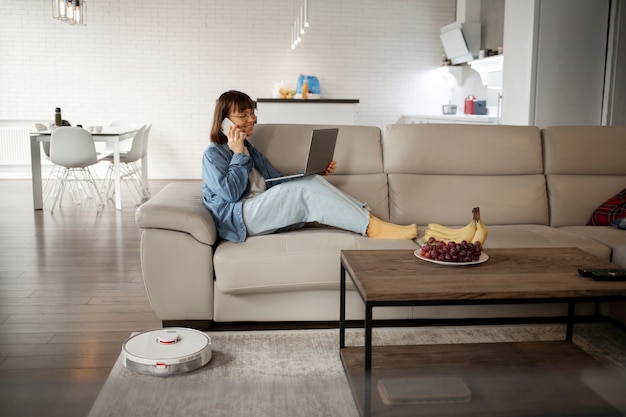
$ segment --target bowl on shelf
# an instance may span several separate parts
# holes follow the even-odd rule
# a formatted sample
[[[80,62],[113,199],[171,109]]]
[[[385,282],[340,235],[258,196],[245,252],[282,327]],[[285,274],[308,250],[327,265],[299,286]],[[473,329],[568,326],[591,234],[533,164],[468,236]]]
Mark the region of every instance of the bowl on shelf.
[[[448,104],[444,104],[443,106],[442,104],[442,113],[445,115],[455,115],[457,112],[457,105]]]

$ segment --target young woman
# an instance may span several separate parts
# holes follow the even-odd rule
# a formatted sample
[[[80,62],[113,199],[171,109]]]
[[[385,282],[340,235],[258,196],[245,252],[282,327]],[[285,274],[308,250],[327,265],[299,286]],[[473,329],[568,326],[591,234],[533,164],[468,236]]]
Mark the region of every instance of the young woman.
[[[364,203],[360,202],[338,189],[323,178],[335,170],[336,162],[331,160],[326,171],[317,175],[266,183],[265,179],[282,176],[271,164],[246,138],[252,135],[256,121],[254,101],[247,95],[237,91],[227,91],[220,96],[216,103],[210,135],[210,143],[204,153],[202,162],[203,200],[215,220],[218,233],[222,238],[234,242],[243,242],[245,237],[298,229],[308,222],[316,222],[361,234],[371,238],[394,239],[414,239],[417,235],[417,225],[402,226],[382,221],[371,214]],[[224,135],[220,129],[225,117],[234,123]]]

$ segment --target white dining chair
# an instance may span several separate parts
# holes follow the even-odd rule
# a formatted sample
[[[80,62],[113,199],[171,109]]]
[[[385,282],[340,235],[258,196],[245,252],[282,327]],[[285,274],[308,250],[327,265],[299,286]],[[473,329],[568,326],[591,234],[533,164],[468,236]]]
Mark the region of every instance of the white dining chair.
[[[149,184],[143,179],[141,160],[147,152],[147,142],[149,133],[151,128],[151,124],[141,126],[132,140],[131,148],[126,152],[120,152],[120,180],[127,184],[132,196],[134,203],[138,204],[151,196]],[[113,195],[113,183],[115,179],[114,160],[112,155],[108,155],[102,158],[105,161],[109,161],[109,166],[105,178],[103,187],[106,198],[111,198]]]
[[[124,126],[125,127],[132,127],[137,128],[141,127],[141,123],[136,122],[129,120],[116,120],[112,122],[111,121],[110,126],[120,127]]]
[[[54,213],[54,209],[62,202],[62,198],[68,184],[70,185],[70,191],[76,203],[81,204],[84,197],[93,199],[98,214],[104,205],[100,190],[96,181],[96,177],[91,167],[100,162],[91,133],[81,127],[59,127],[52,132],[50,142],[50,158],[53,163],[60,166],[62,171],[57,177],[53,191],[54,197],[51,213]]]
[[[129,120],[125,120],[119,119],[121,120],[116,120],[110,123],[110,126],[115,127],[123,127],[137,130],[144,124]],[[128,139],[120,142],[119,147],[120,145],[120,152],[129,152],[131,147],[133,137]],[[113,150],[107,142],[106,151],[113,152]]]

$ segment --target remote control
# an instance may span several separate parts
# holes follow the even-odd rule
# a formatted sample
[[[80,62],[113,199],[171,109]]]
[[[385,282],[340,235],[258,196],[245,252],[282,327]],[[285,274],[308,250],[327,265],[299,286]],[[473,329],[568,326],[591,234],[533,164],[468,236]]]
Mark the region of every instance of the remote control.
[[[626,280],[626,268],[579,268],[578,273],[583,276],[589,277],[595,280],[608,281],[621,281]]]

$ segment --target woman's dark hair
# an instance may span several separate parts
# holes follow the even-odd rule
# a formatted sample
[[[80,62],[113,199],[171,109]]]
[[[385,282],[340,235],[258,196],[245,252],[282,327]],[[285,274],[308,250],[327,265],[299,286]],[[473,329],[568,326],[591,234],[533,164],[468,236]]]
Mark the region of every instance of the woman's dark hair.
[[[210,133],[210,141],[219,144],[225,144],[228,140],[226,136],[221,131],[221,124],[224,118],[228,117],[233,112],[242,112],[255,109],[255,102],[246,94],[240,91],[230,90],[231,91],[224,92],[218,99],[215,106],[214,113],[213,122]]]

